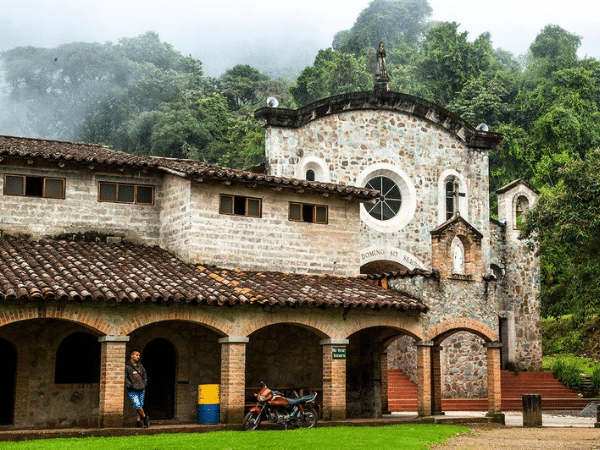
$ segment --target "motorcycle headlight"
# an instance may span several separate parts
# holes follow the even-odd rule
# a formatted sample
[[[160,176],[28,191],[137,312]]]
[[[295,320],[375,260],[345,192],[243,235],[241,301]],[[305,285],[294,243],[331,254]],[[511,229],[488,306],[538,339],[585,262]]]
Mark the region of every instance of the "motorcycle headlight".
[[[263,402],[267,399],[264,396],[260,395],[258,395],[257,398],[258,401]]]

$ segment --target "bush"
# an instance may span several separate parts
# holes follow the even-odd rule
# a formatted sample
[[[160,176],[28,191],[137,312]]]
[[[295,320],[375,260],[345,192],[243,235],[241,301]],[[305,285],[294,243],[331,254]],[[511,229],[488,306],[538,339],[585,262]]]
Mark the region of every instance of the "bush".
[[[553,375],[559,379],[561,379],[563,371],[564,371],[565,364],[563,360],[559,359],[558,359],[553,363],[552,367],[552,371]]]
[[[582,383],[582,376],[578,367],[574,364],[565,363],[564,361],[559,359],[553,364],[552,369],[553,374],[559,379],[562,383],[571,388],[580,386]],[[600,377],[600,372],[598,376]]]
[[[592,387],[596,390],[600,390],[600,366],[598,366],[593,370],[591,378]]]

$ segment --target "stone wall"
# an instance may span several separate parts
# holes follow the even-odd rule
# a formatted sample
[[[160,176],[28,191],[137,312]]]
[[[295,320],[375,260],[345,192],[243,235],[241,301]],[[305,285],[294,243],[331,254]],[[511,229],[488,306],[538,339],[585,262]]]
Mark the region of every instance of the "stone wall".
[[[443,398],[487,398],[487,362],[486,351],[482,339],[470,333],[460,332],[452,335],[445,339],[442,344],[442,392]]]
[[[259,389],[260,381],[264,381],[272,389],[297,389],[301,388],[321,391],[323,374],[323,351],[319,343],[320,339],[318,335],[311,331],[291,324],[280,324],[266,327],[252,334],[246,352],[246,387]]]
[[[124,236],[133,241],[157,245],[159,238],[159,213],[161,193],[159,176],[126,170],[122,172],[112,171],[108,172],[101,168],[92,169],[81,165],[65,163],[63,167],[43,161],[32,160],[32,164],[25,165],[23,160],[7,160],[0,165],[0,192],[4,194],[4,174],[66,178],[64,199],[55,199],[36,197],[0,195],[0,209],[2,213],[0,220],[0,230],[12,233],[22,233],[40,237],[71,233],[98,232]],[[143,184],[155,186],[155,205],[146,205],[102,202],[98,202],[98,185],[100,181]]]
[[[17,350],[16,406],[14,421],[15,426],[26,428],[93,427],[97,426],[99,407],[99,383],[79,384],[55,384],[56,350],[63,338],[74,332],[86,331],[81,325],[53,320],[20,322],[0,327],[0,336],[13,344]],[[78,355],[73,355],[75,361]],[[15,336],[21,337],[15,340]]]
[[[326,198],[320,195],[295,194],[284,190],[278,191],[258,187],[228,186],[192,183],[192,205],[189,259],[204,264],[213,264],[217,267],[319,274],[323,273],[350,276],[359,274],[357,233],[360,227],[358,213],[359,203],[330,196]],[[219,194],[232,194],[262,199],[262,218],[219,214]],[[321,205],[328,205],[328,224],[288,221],[289,202],[296,202]]]
[[[498,317],[500,309],[499,295],[499,287],[495,281],[473,281],[454,279],[438,279],[434,277],[415,276],[413,277],[399,277],[389,280],[388,284],[391,288],[417,297],[423,300],[430,309],[424,317],[424,322],[426,331],[441,323],[460,318],[467,318],[471,321],[481,323],[497,333],[498,329]]]
[[[190,245],[190,232],[192,228],[192,223],[191,214],[192,208],[190,196],[191,196],[191,181],[174,175],[164,175],[161,190],[162,193],[160,219],[161,224],[160,233],[160,245],[176,253],[183,261],[189,261]]]
[[[220,384],[221,346],[218,342],[219,334],[205,327],[180,321],[170,321],[150,325],[137,330],[131,334],[131,339],[127,346],[127,356],[135,349],[142,351],[142,362],[151,357],[145,350],[154,339],[165,339],[172,344],[176,353],[176,373],[174,398],[175,408],[174,420],[181,422],[192,422],[196,420],[197,408],[198,386],[205,384]],[[133,424],[135,420],[135,416],[128,399],[126,399],[126,422]],[[148,370],[149,384],[147,395],[152,396],[154,391],[162,387],[152,382],[153,374]]]
[[[429,267],[431,263],[431,239],[428,232],[445,220],[445,215],[441,213],[446,204],[440,201],[441,190],[445,189],[443,182],[448,174],[456,174],[461,183],[460,191],[466,195],[460,203],[460,214],[483,235],[483,253],[486,258],[489,254],[488,156],[486,151],[469,148],[458,138],[434,123],[404,113],[388,111],[357,110],[322,117],[296,129],[273,127],[267,129],[266,153],[269,172],[274,175],[304,177],[302,170],[306,161],[321,161],[326,168],[325,180],[363,186],[372,176],[381,175],[393,178],[401,188],[403,205],[397,218],[387,221],[375,221],[361,208],[363,223],[360,236],[360,249],[384,247],[401,249],[411,255],[417,266]]]
[[[442,393],[443,398],[485,398],[487,394],[487,368],[486,349],[482,346],[483,340],[472,333],[464,332],[458,332],[448,337],[442,342],[441,361]],[[413,382],[417,384],[417,351],[414,339],[407,336],[402,336],[391,343],[387,350],[389,369],[401,369]]]
[[[514,366],[507,367],[514,370],[540,370],[542,366],[542,351],[540,326],[539,299],[541,276],[536,244],[531,241],[519,239],[520,229],[517,223],[516,212],[516,205],[518,197],[526,197],[531,207],[537,199],[537,193],[525,184],[516,182],[511,189],[498,193],[499,209],[498,213],[504,224],[496,222],[493,232],[493,245],[492,262],[500,268],[502,296],[501,310],[505,311],[510,321],[514,316],[514,349]]]

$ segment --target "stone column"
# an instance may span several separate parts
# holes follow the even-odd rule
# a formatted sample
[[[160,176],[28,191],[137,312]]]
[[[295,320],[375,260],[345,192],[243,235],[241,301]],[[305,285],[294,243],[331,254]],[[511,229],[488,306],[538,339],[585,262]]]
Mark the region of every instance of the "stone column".
[[[246,337],[228,337],[217,340],[221,345],[221,357],[220,418],[221,422],[228,423],[240,423],[243,421],[245,400],[245,374],[246,352],[246,345],[250,339]]]
[[[432,341],[418,341],[414,344],[417,346],[417,375],[418,409],[418,415],[421,417],[431,416],[432,408],[432,392],[431,349],[434,345]]]
[[[501,413],[502,408],[501,403],[501,371],[500,350],[502,347],[502,343],[498,342],[490,342],[483,344],[487,349],[487,370],[488,378],[487,382],[488,386],[488,416],[495,416]]]
[[[441,354],[442,346],[432,346],[431,349],[431,366],[432,388],[432,415],[443,415],[442,404],[442,385],[441,362]]]
[[[322,415],[323,420],[344,420],[346,417],[346,356],[345,352],[350,340],[344,339],[330,339],[319,341],[323,348],[323,397],[322,401],[323,407]],[[334,359],[334,350],[337,356]]]
[[[99,415],[98,426],[105,428],[114,428],[123,426],[124,401],[126,352],[126,343],[130,340],[129,336],[115,335],[108,335],[97,338],[101,345],[101,364],[99,394]]]

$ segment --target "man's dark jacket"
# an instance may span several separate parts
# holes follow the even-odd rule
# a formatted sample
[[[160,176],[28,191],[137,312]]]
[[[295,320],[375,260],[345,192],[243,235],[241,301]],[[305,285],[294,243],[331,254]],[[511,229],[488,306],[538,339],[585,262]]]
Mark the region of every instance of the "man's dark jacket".
[[[144,389],[147,384],[147,375],[145,369],[141,363],[134,365],[129,360],[126,364],[125,379],[125,385],[128,391],[140,391]]]

